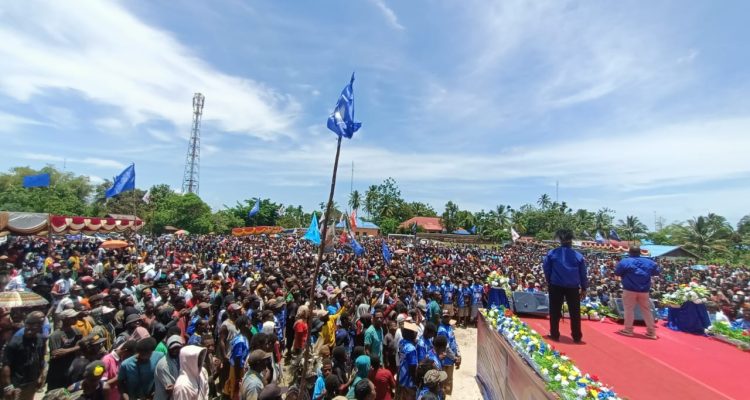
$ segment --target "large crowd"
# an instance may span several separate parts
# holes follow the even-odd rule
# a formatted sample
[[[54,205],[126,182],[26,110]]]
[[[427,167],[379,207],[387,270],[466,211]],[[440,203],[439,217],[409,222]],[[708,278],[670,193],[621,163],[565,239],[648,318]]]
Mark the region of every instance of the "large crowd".
[[[512,290],[547,291],[541,262],[551,245],[542,243],[518,243],[502,247],[450,246],[406,239],[387,240],[393,260],[383,258],[382,238],[361,239],[366,254],[357,257],[346,244],[338,244],[325,254],[319,276],[314,276],[318,248],[293,236],[184,236],[138,237],[128,247],[106,251],[97,240],[82,238],[47,240],[29,237],[13,237],[0,247],[0,285],[4,290],[33,292],[47,300],[47,305],[0,308],[0,336],[3,397],[9,399],[32,399],[38,391],[50,399],[82,398],[87,399],[339,399],[442,399],[452,394],[453,371],[461,366],[461,351],[455,339],[455,331],[476,323],[478,309],[485,305],[490,287],[485,278],[494,270],[508,276]],[[750,317],[750,274],[747,270],[717,267],[702,271],[693,269],[689,263],[660,260],[661,274],[654,280],[652,296],[657,298],[694,279],[711,289],[710,310],[747,330]],[[604,303],[620,295],[621,288],[614,271],[618,255],[586,253],[589,298]]]

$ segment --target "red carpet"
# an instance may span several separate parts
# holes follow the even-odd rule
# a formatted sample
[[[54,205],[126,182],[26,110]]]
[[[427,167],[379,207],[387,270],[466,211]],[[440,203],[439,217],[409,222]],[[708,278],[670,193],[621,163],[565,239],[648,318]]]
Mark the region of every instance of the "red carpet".
[[[645,327],[635,326],[636,335],[631,338],[616,333],[623,325],[607,320],[603,322],[583,321],[584,345],[576,345],[571,341],[568,320],[561,324],[560,330],[563,336],[559,343],[551,343],[560,351],[566,353],[582,371],[598,376],[601,381],[609,385],[622,397],[633,399],[750,399],[750,376],[747,371],[750,364],[750,352],[743,352],[732,346],[706,337],[673,331],[660,324],[657,330],[659,340],[651,340],[644,337]],[[549,332],[549,320],[540,318],[525,317],[522,319],[542,336]]]

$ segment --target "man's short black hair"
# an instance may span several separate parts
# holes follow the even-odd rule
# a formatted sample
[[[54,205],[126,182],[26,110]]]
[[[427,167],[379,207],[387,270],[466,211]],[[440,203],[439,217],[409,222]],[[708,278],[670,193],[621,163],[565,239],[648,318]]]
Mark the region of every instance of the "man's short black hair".
[[[157,344],[155,339],[152,337],[147,337],[149,338],[144,338],[140,340],[136,343],[135,350],[138,353],[153,352]]]
[[[367,379],[361,379],[355,386],[354,390],[355,400],[364,400],[371,394],[371,390],[370,381]]]
[[[447,337],[440,335],[439,335],[434,338],[433,343],[434,347],[446,347],[448,343]]]
[[[565,245],[566,244],[572,244],[572,242],[574,238],[574,234],[571,229],[564,228],[560,229],[556,232],[556,237],[560,240],[561,244]]]

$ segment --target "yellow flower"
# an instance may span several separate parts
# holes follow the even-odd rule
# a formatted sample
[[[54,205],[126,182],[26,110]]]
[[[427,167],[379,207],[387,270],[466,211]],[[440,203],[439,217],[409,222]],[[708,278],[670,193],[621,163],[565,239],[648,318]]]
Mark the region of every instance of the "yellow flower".
[[[587,384],[590,382],[589,380],[585,378],[581,378],[579,381],[580,383]]]
[[[594,398],[597,398],[598,396],[598,391],[594,389],[592,389],[591,388],[590,393]]]

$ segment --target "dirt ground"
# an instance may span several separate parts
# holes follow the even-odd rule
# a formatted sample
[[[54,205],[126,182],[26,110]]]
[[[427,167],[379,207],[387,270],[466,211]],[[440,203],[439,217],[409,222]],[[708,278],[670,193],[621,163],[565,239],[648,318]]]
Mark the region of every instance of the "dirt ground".
[[[458,400],[483,400],[480,392],[476,378],[477,356],[477,330],[473,328],[462,329],[462,328],[455,329],[456,338],[462,357],[462,364],[460,369],[454,371],[453,395],[448,398]]]

